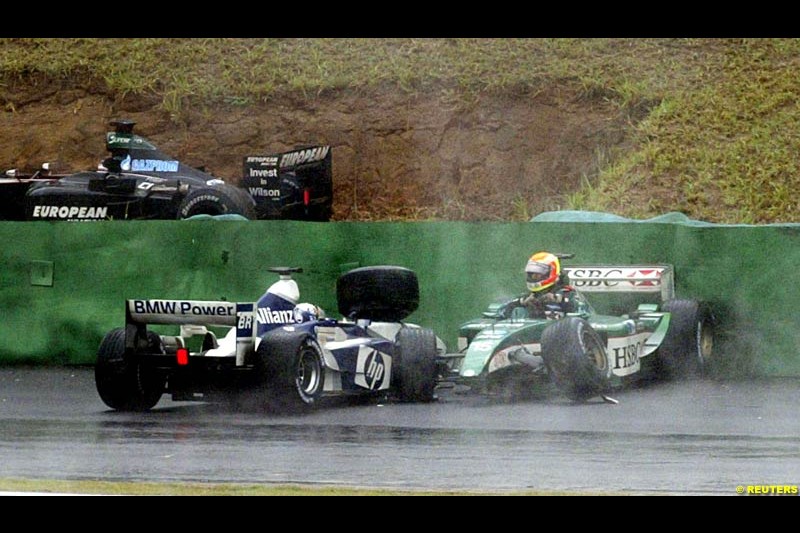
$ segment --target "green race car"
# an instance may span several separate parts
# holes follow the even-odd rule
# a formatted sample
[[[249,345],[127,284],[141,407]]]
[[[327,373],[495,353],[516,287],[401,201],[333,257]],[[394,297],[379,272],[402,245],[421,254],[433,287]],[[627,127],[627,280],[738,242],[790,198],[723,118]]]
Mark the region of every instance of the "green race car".
[[[573,312],[561,313],[554,311],[545,318],[529,318],[525,308],[511,309],[508,301],[494,303],[478,318],[462,324],[459,330],[458,352],[444,356],[443,381],[464,384],[487,392],[540,393],[554,387],[573,401],[580,402],[599,396],[611,401],[607,393],[630,382],[653,377],[673,378],[700,374],[707,369],[712,355],[714,317],[708,305],[700,300],[675,298],[674,271],[672,265],[636,265],[614,266],[591,266],[563,267],[562,272],[575,291]],[[597,313],[585,293],[597,293],[596,299],[616,304],[608,314]]]

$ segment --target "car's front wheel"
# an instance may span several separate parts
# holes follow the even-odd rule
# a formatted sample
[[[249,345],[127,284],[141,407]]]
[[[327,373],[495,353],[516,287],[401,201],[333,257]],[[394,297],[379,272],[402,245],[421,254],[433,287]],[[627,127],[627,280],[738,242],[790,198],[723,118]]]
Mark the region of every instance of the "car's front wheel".
[[[399,400],[407,402],[432,402],[435,398],[435,390],[437,374],[436,358],[437,354],[436,337],[432,330],[423,328],[402,327],[396,337],[394,369],[395,386]]]
[[[576,317],[568,317],[548,325],[544,330],[541,338],[542,356],[548,371],[558,388],[572,400],[577,402],[584,401],[608,391],[610,387],[611,367],[602,337],[596,332],[586,320]]]

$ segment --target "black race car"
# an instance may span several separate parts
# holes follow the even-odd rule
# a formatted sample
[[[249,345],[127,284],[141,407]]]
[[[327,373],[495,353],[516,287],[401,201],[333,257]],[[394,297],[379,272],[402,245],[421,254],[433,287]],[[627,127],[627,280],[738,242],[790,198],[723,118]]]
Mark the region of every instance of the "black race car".
[[[249,219],[264,218],[282,218],[327,220],[331,217],[332,194],[332,172],[330,146],[305,147],[287,153],[245,157],[245,175],[240,188],[196,168],[190,167],[163,153],[147,140],[133,133],[134,121],[118,120],[111,123],[114,129],[106,135],[106,146],[110,154],[96,170],[58,175],[40,171],[30,176],[10,170],[0,182],[0,191],[5,190],[0,215],[3,219],[30,220],[114,220],[137,219],[183,219],[198,215],[214,215],[237,214]]]
[[[45,163],[42,168],[31,174],[22,173],[17,169],[11,169],[6,171],[0,178],[0,220],[25,220],[25,196],[30,187],[37,182],[42,182],[50,180],[57,179],[59,176],[50,173],[49,164]]]

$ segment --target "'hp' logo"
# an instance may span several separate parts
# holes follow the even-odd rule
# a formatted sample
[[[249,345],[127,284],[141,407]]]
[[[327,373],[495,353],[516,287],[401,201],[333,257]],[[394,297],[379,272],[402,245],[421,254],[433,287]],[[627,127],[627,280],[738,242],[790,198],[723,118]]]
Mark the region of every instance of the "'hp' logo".
[[[367,358],[365,362],[365,375],[369,389],[374,390],[380,388],[385,374],[385,365],[383,361],[383,358],[378,351],[373,351]]]
[[[382,354],[374,349],[362,347],[358,357],[357,368],[357,373],[355,379],[356,384],[370,390],[380,390],[388,387],[387,376],[391,371],[391,358]]]

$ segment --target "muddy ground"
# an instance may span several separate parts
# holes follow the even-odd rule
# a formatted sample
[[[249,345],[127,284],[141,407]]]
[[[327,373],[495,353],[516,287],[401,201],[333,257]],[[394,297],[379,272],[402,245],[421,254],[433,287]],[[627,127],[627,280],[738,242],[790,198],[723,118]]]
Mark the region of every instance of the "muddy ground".
[[[110,119],[125,118],[137,121],[137,132],[186,164],[205,167],[217,176],[236,182],[240,177],[243,156],[266,154],[305,144],[331,144],[334,169],[334,220],[444,219],[449,220],[524,220],[539,212],[566,207],[565,198],[629,145],[632,126],[647,110],[625,110],[601,97],[589,97],[561,87],[470,95],[444,90],[411,94],[394,89],[344,90],[315,95],[282,96],[254,106],[221,105],[212,107],[184,102],[177,114],[166,111],[160,100],[139,96],[113,97],[97,87],[72,87],[28,80],[0,86],[0,101],[6,102],[0,129],[0,168],[32,169],[49,160],[60,171],[93,169],[105,155],[104,138]]]

